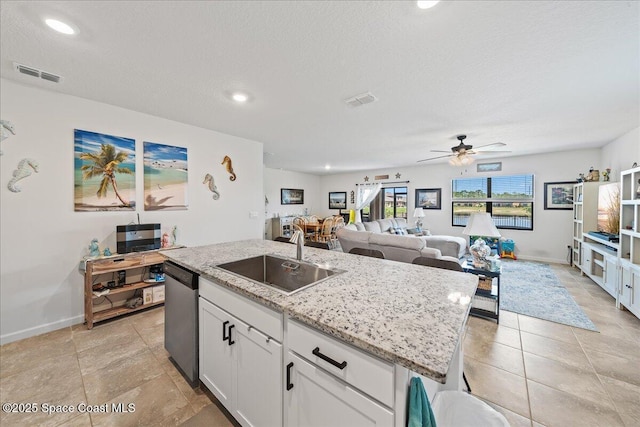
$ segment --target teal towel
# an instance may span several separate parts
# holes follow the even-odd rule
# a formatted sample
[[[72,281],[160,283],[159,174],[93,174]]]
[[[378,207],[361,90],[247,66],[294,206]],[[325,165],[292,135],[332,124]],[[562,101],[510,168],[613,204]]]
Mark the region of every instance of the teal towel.
[[[413,377],[410,382],[409,405],[409,412],[408,427],[436,427],[436,421],[426,392],[423,383],[419,377]]]

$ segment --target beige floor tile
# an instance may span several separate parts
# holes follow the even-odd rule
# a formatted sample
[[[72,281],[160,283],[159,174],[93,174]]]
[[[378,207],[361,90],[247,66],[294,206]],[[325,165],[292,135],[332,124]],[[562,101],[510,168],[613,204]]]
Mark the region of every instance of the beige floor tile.
[[[574,334],[571,327],[557,323],[522,315],[518,315],[520,328],[520,331],[524,331],[549,338],[574,344],[578,343]]]
[[[140,331],[148,328],[160,325],[164,325],[164,306],[159,306],[142,312],[130,317],[130,322],[136,330]]]
[[[515,348],[521,348],[520,337],[519,330],[501,325],[499,325],[492,321],[475,317],[470,317],[469,319],[467,333],[481,336],[488,340],[500,343]]]
[[[162,375],[163,371],[156,365],[156,360],[148,349],[129,358],[118,360],[108,364],[100,369],[83,376],[87,399],[89,404],[101,404],[108,401],[132,388],[138,387],[152,379]]]
[[[78,412],[61,412],[50,414],[42,411],[42,404],[53,405],[76,405],[81,402],[85,401],[84,392],[81,385],[76,387],[61,384],[53,394],[46,392],[33,395],[30,397],[30,401],[37,404],[39,408],[38,412],[24,413],[0,413],[0,426],[9,426],[13,427],[20,426],[36,426],[40,427],[57,426],[77,417]]]
[[[46,363],[51,359],[59,356],[73,354],[75,353],[75,348],[69,327],[60,330],[4,345],[0,347],[0,379],[9,376],[21,371],[27,370]]]
[[[211,426],[222,427],[233,427],[233,423],[228,420],[222,411],[214,404],[210,404],[201,410],[194,416],[181,425],[183,427],[207,427]]]
[[[611,397],[616,407],[624,422],[628,426],[640,426],[640,386],[634,385],[604,376],[600,376],[600,380]]]
[[[526,332],[521,332],[523,351],[552,359],[579,368],[587,368],[591,367],[591,363],[578,343],[572,344],[538,335]]]
[[[548,427],[544,425],[535,421],[532,421],[532,427]]]
[[[639,386],[640,386],[640,354],[635,357],[630,357],[623,355],[618,356],[607,353],[589,350],[585,350],[587,356],[590,360],[594,368],[599,375],[602,375]]]
[[[36,400],[40,398],[46,399],[70,394],[77,389],[82,389],[83,384],[76,354],[69,354],[52,358],[40,365],[34,365],[30,370],[24,370],[0,380],[0,394],[2,402],[31,402],[46,403],[46,400]]]
[[[530,417],[525,378],[519,376],[483,363],[475,360],[469,357],[465,357],[464,366],[465,375],[471,384],[472,394],[482,399],[496,404],[525,417]]]
[[[140,335],[145,342],[149,347],[164,347],[164,324],[160,324],[140,330]]]
[[[114,345],[127,342],[137,333],[133,327],[129,322],[128,318],[123,319],[119,319],[113,322],[104,323],[96,325],[90,331],[83,325],[76,325],[72,328],[73,334],[73,339],[75,343],[77,351],[81,352],[95,346],[104,345]]]
[[[527,376],[527,379],[537,382],[561,391],[576,395],[578,397],[596,402],[615,410],[615,406],[602,386],[600,381],[593,368],[579,368],[529,353],[524,352],[524,357]]]
[[[518,330],[519,329],[518,320],[518,314],[509,311],[500,310],[499,321],[500,319],[500,325]]]
[[[84,427],[91,426],[91,421],[89,413],[84,412],[80,414],[69,420],[57,426],[58,427]]]
[[[191,407],[188,405],[180,409],[179,409],[164,419],[157,423],[152,425],[155,427],[175,427],[181,425],[192,417],[196,414]]]
[[[578,340],[585,351],[596,351],[626,357],[636,357],[640,352],[640,341],[638,340],[622,338],[606,335],[605,333],[597,333],[580,329],[576,329],[575,334]]]
[[[497,411],[504,415],[508,422],[511,427],[531,427],[531,420],[516,413],[493,403],[484,401],[489,405]]]
[[[524,367],[521,350],[492,341],[481,335],[467,334],[464,344],[464,354],[479,361],[515,374],[524,377]]]
[[[532,416],[532,420],[549,427],[575,427],[594,426],[623,427],[623,423],[617,412],[605,405],[585,399],[580,398],[572,394],[566,393],[533,381],[527,380]]]
[[[203,390],[198,387],[194,388],[190,385],[181,373],[174,367],[172,370],[167,371],[167,373],[176,386],[183,394],[196,414],[204,407],[212,403],[211,399],[209,397]]]
[[[124,342],[120,342],[116,344],[103,344],[92,347],[78,353],[78,358],[83,375],[87,375],[99,370],[106,366],[119,360],[131,358],[140,353],[148,350],[146,345],[142,339],[136,334],[131,334],[130,339]]]
[[[125,413],[101,413],[92,415],[93,427],[106,426],[138,426],[151,425],[166,419],[176,412],[188,406],[186,399],[167,375],[162,375],[144,383],[112,399],[109,403],[135,404],[135,412]]]

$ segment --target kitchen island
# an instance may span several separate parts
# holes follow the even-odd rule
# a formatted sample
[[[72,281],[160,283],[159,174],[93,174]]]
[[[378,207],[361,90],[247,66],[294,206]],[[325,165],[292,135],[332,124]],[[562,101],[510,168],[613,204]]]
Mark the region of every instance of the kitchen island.
[[[162,252],[168,259],[201,274],[201,368],[208,349],[214,350],[214,343],[208,344],[209,335],[220,333],[231,349],[231,333],[237,333],[240,341],[245,331],[265,337],[267,344],[281,346],[279,354],[272,348],[268,349],[272,359],[280,365],[278,386],[286,391],[302,387],[305,373],[293,370],[308,362],[318,363],[320,367],[335,376],[344,386],[355,385],[349,392],[373,397],[372,401],[391,415],[378,424],[401,425],[405,422],[406,388],[410,376],[421,374],[430,384],[425,383],[428,392],[443,384],[450,388],[460,388],[462,365],[461,342],[473,295],[477,286],[477,277],[456,272],[305,247],[303,260],[326,268],[345,270],[317,284],[290,295],[217,268],[220,264],[260,255],[271,254],[295,260],[296,245],[262,240],[249,240]],[[206,375],[206,367],[200,374],[201,379],[243,425],[246,414],[232,409],[243,405],[237,392],[225,393]],[[286,407],[298,397],[284,397],[284,425],[313,424],[309,419],[301,420],[302,415]],[[356,362],[345,368],[336,363],[338,349],[354,353]],[[243,323],[241,318],[229,316],[229,307],[242,311],[248,319],[259,319],[252,323]],[[202,325],[207,316],[220,320],[221,331]],[[309,353],[304,348],[307,342],[322,342]],[[386,376],[391,375],[389,390],[382,390]],[[326,347],[333,352],[333,358],[321,353]],[[244,337],[259,343],[256,335]],[[234,359],[233,366],[241,366],[241,361]],[[262,327],[253,323],[276,324]],[[241,325],[232,330],[226,325]],[[237,386],[238,379],[228,380]],[[304,406],[297,400],[296,407]]]

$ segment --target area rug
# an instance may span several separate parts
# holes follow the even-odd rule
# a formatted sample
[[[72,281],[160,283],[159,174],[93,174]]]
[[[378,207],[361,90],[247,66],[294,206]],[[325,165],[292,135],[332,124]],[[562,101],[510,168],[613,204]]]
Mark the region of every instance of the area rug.
[[[541,263],[522,261],[503,261],[502,266],[500,297],[500,309],[584,329],[596,331],[595,325],[582,310],[559,280],[549,265]]]

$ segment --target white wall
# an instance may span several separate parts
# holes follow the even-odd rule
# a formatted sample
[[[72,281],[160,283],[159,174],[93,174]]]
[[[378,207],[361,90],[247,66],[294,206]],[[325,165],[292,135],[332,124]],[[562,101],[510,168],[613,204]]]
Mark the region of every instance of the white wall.
[[[600,170],[601,172],[608,167],[612,169],[610,177],[611,181],[620,181],[620,172],[632,168],[634,161],[640,166],[640,127],[632,130],[623,135],[602,148],[602,157],[600,163]]]
[[[552,262],[567,263],[568,246],[572,244],[572,210],[543,210],[544,182],[575,181],[579,173],[588,171],[590,166],[599,167],[601,149],[584,150],[505,158],[495,160],[502,162],[502,170],[494,175],[507,175],[533,173],[535,186],[534,231],[500,230],[504,237],[513,239],[516,244],[516,254],[521,258]],[[408,191],[409,216],[413,215],[415,188],[442,188],[442,210],[425,210],[424,227],[429,228],[433,234],[462,236],[462,227],[451,227],[451,180],[455,178],[481,176],[490,176],[490,173],[477,173],[475,164],[465,168],[455,167],[445,164],[424,164],[419,166],[367,171],[322,177],[320,191],[324,196],[330,191],[348,191],[348,209],[354,208],[349,199],[349,192],[356,189],[355,184],[364,182],[364,177],[368,176],[371,182],[375,175],[390,175],[389,182],[409,180]],[[396,172],[401,174],[401,179],[395,179]],[[480,161],[487,162],[489,158]],[[413,218],[408,219],[413,223]]]
[[[115,227],[136,220],[136,212],[74,212],[74,128],[136,139],[136,199],[141,222],[160,222],[164,230],[178,226],[178,243],[191,246],[227,241],[262,237],[264,212],[262,144],[104,104],[21,85],[1,79],[1,118],[13,122],[17,134],[2,142],[3,155],[0,159],[0,219],[1,241],[0,264],[0,342],[4,343],[83,321],[83,276],[78,270],[79,261],[86,253],[90,240],[95,237],[99,239],[101,249],[108,245],[115,253]],[[188,211],[144,212],[143,207],[142,141],[187,147],[189,164]],[[32,158],[39,162],[40,171],[19,182],[23,192],[11,193],[6,186],[21,158]],[[213,175],[221,196],[216,202],[212,198],[212,194],[202,182],[206,172]],[[232,183],[220,162],[226,154],[231,157],[237,180]],[[250,219],[250,212],[255,212],[257,216]]]
[[[301,215],[307,210],[309,214],[317,214],[321,209],[320,190],[320,176],[277,169],[264,168],[264,192],[269,202],[265,207],[266,218],[272,218],[276,214],[280,216]],[[282,205],[281,202],[280,192],[281,188],[304,189],[304,204],[298,205]]]

